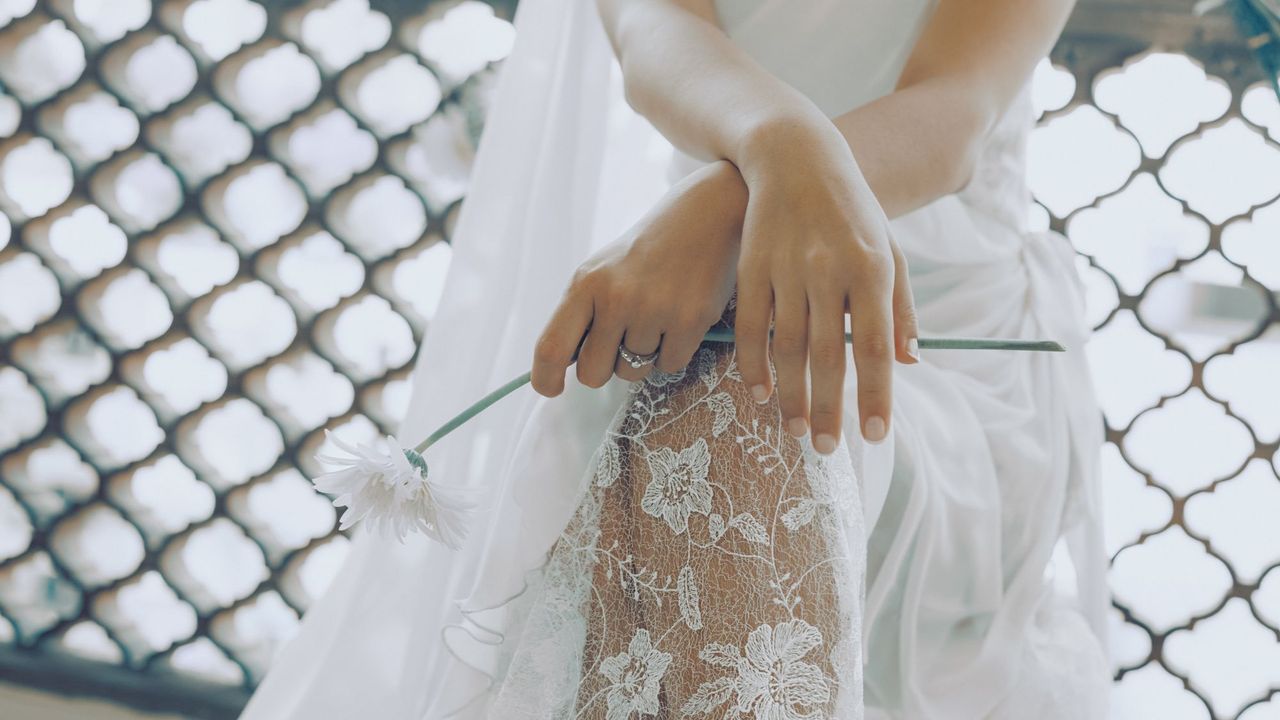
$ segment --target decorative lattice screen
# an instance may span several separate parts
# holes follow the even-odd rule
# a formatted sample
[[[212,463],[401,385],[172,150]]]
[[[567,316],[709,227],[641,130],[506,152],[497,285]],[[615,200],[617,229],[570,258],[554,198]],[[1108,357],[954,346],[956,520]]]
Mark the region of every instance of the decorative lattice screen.
[[[0,450],[0,642],[8,655],[33,661],[77,655],[185,689],[221,684],[248,692],[347,552],[332,509],[306,482],[325,426],[356,435],[390,430],[403,410],[412,356],[435,307],[449,258],[448,233],[463,192],[492,67],[511,45],[510,9],[475,2],[369,3],[365,0],[258,3],[245,0],[0,0]],[[1244,51],[1219,44],[1188,21],[1116,33],[1113,16],[1085,13],[1036,76],[1036,98],[1046,113],[1031,145],[1032,223],[1064,231],[1078,248],[1097,332],[1089,347],[1110,432],[1103,454],[1115,593],[1119,718],[1276,718],[1280,703],[1263,704],[1280,686],[1280,459],[1280,310],[1280,107]]]
[[[359,433],[392,430],[405,404],[411,359],[435,307],[451,253],[444,238],[464,188],[491,62],[504,57],[514,39],[511,25],[482,3],[405,3],[374,12],[365,0],[258,5],[248,0],[104,0],[0,1],[0,211],[0,598],[0,639],[36,653],[68,652],[145,671],[170,671],[248,688],[263,675],[274,647],[293,631],[298,616],[323,589],[347,551],[332,509],[307,483],[324,425]]]
[[[1040,205],[1035,221],[1065,232],[1081,254],[1078,265],[1089,288],[1089,316],[1097,329],[1088,347],[1109,432],[1102,454],[1108,550],[1113,554],[1111,577],[1115,597],[1114,656],[1118,677],[1115,718],[1259,719],[1280,717],[1280,700],[1266,702],[1280,687],[1280,367],[1280,103],[1230,26],[1213,18],[1196,21],[1178,3],[1149,3],[1179,6],[1173,16],[1102,3],[1084,6],[1053,56],[1059,68],[1042,67],[1037,79],[1045,112],[1030,148],[1030,180]]]

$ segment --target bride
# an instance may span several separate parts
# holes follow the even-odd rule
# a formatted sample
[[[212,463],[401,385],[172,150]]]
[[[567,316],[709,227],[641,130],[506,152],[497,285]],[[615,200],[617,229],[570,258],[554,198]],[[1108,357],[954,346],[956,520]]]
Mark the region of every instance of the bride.
[[[455,552],[415,534],[402,543],[359,532],[344,568],[250,702],[243,718],[710,718],[1093,719],[1107,717],[1106,592],[1096,483],[1101,424],[1085,359],[1081,291],[1064,237],[1027,230],[1022,150],[1032,122],[1027,80],[1064,25],[1072,0],[522,0],[516,19],[517,45],[504,67],[454,241],[455,257],[443,303],[420,353],[414,395],[398,440],[408,447],[462,407],[532,364],[532,386],[467,424],[428,454],[434,480],[477,488],[487,500],[468,538]],[[918,335],[1049,338],[1067,345],[1067,353],[919,350]],[[735,344],[701,342],[710,327],[735,330]]]

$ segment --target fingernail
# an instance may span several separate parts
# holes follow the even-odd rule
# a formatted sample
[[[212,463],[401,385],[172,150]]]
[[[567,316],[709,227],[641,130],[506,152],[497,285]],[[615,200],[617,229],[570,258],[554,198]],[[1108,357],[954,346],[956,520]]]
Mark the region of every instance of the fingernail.
[[[817,451],[825,455],[835,451],[837,444],[836,440],[833,436],[824,433],[816,436],[814,440],[814,446]]]
[[[906,350],[908,355],[918,362],[920,359],[918,338],[912,337],[907,341]]]
[[[788,432],[794,437],[801,438],[807,434],[808,429],[807,420],[798,417],[788,420],[787,425]]]
[[[871,443],[880,443],[885,439],[887,428],[884,419],[878,416],[873,416],[864,423],[864,438]]]
[[[751,394],[757,403],[763,403],[767,402],[769,394],[765,386],[761,384],[751,386]]]

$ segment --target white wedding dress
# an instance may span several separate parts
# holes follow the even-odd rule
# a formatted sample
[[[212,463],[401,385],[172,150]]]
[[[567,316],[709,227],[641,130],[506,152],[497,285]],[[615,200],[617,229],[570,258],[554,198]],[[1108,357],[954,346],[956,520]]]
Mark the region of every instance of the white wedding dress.
[[[776,403],[755,405],[736,376],[731,346],[705,345],[686,371],[593,391],[575,385],[552,401],[522,390],[433,448],[427,457],[435,479],[484,487],[487,503],[468,541],[456,553],[416,535],[403,544],[360,532],[343,570],[282,653],[243,715],[250,720],[498,718],[837,718],[1093,720],[1107,717],[1106,586],[1096,482],[1101,422],[1083,352],[1082,294],[1069,245],[1060,235],[1027,231],[1023,149],[1033,118],[1025,91],[991,135],[974,178],[963,191],[891,222],[908,259],[923,335],[1053,338],[1069,347],[1067,354],[925,350],[921,364],[895,367],[893,429],[882,445],[865,444],[851,415],[838,453],[826,458],[781,432]],[[577,264],[632,223],[675,178],[695,167],[625,105],[615,65],[591,0],[522,0],[517,17],[517,45],[503,72],[454,242],[456,255],[443,302],[420,354],[414,396],[399,440],[411,445],[456,411],[528,367],[533,342]],[[834,117],[890,91],[932,6],[931,0],[721,0],[721,27],[754,58]],[[853,414],[856,378],[849,374],[846,408]]]

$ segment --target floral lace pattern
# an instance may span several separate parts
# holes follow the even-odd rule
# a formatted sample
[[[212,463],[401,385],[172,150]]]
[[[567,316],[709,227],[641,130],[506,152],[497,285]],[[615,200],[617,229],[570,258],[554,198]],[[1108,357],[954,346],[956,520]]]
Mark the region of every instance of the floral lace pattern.
[[[659,692],[661,680],[671,662],[671,655],[653,648],[648,631],[644,629],[637,629],[626,651],[605,659],[600,665],[600,672],[608,678],[611,683],[607,696],[608,720],[620,720],[630,717],[633,712],[643,715],[654,715],[659,709]]]
[[[731,345],[707,344],[684,372],[653,375],[635,386],[596,456],[582,503],[516,611],[519,629],[490,704],[491,716],[557,718],[752,718],[760,720],[850,719],[862,716],[861,619],[865,565],[865,541],[859,493],[846,450],[824,457],[784,432],[776,400],[756,404],[738,376]]]
[[[698,656],[705,662],[735,670],[736,674],[703,683],[682,708],[683,715],[707,714],[736,695],[736,704],[731,711],[740,714],[749,713],[761,718],[795,720],[813,717],[812,711],[825,705],[830,698],[830,681],[819,667],[804,660],[808,652],[822,644],[821,632],[801,619],[792,619],[776,626],[762,625],[751,632],[743,654],[737,647],[712,643],[703,648]]]
[[[694,444],[677,453],[665,446],[646,456],[651,476],[642,501],[642,509],[650,515],[664,520],[674,533],[680,534],[686,531],[689,516],[693,511],[705,516],[711,513],[712,492],[707,480],[710,461],[708,447],[704,439],[700,438]]]

